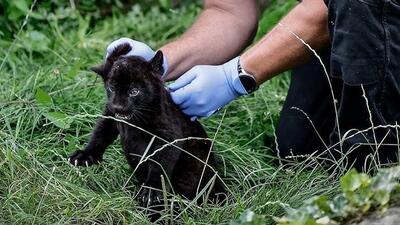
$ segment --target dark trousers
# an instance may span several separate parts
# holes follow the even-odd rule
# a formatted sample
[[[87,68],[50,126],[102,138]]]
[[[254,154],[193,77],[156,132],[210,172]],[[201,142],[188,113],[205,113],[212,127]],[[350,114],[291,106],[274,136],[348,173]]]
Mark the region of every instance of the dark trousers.
[[[276,153],[282,158],[315,153],[313,154],[332,162],[359,169],[367,169],[371,166],[385,164],[397,161],[399,149],[399,142],[400,130],[396,126],[400,119],[400,0],[331,0],[327,2],[329,10],[329,26],[331,38],[331,50],[321,53],[324,62],[327,67],[335,98],[333,99],[327,77],[324,73],[321,66],[316,58],[294,70],[287,98],[282,110],[280,120],[276,131],[277,137]]]

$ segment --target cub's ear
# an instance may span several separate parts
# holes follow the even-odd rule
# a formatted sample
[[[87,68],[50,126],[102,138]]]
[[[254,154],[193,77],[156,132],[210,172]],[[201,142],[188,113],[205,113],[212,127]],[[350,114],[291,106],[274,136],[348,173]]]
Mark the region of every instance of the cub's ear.
[[[107,65],[103,64],[102,65],[94,67],[91,67],[90,70],[94,72],[100,76],[104,79],[105,79],[108,73],[107,68],[106,70],[106,66]]]
[[[121,44],[114,48],[108,57],[106,58],[105,63],[99,66],[90,68],[90,70],[101,76],[104,80],[106,79],[108,75],[111,70],[114,63],[122,56],[127,54],[133,48],[128,44]]]
[[[164,58],[163,54],[161,50],[158,50],[155,55],[151,61],[150,63],[153,70],[155,72],[158,74],[163,75],[164,71],[163,64]]]

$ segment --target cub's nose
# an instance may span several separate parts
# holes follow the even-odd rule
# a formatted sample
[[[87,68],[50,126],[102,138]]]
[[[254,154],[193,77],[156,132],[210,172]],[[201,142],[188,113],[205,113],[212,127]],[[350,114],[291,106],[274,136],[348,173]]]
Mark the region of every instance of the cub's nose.
[[[112,104],[111,107],[115,113],[123,113],[125,112],[124,108],[126,108],[121,104]]]

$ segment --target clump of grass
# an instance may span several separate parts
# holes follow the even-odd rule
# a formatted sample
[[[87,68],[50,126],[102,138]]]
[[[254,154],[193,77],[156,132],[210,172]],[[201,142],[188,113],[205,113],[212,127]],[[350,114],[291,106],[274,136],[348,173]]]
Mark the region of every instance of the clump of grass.
[[[0,163],[0,223],[35,224],[72,224],[149,224],[147,218],[138,208],[134,198],[138,188],[130,179],[131,171],[120,151],[118,143],[109,148],[101,165],[88,168],[75,168],[69,165],[65,159],[72,151],[83,147],[95,123],[94,115],[100,115],[104,99],[103,88],[100,81],[86,69],[102,61],[105,46],[115,38],[126,36],[145,41],[155,48],[183,32],[190,24],[200,10],[197,5],[188,5],[182,8],[165,12],[155,7],[144,14],[137,5],[126,15],[116,15],[98,22],[92,28],[86,19],[76,12],[70,20],[61,22],[53,18],[46,21],[48,28],[35,34],[27,25],[13,41],[0,41],[0,60],[3,65],[0,69]],[[273,224],[273,217],[283,215],[282,205],[297,207],[306,199],[315,194],[332,194],[337,190],[338,182],[318,168],[306,169],[305,164],[299,164],[287,170],[276,164],[269,148],[263,142],[265,135],[271,135],[288,87],[288,76],[271,80],[252,96],[239,99],[225,108],[225,112],[202,121],[211,137],[215,137],[215,149],[220,161],[220,174],[231,190],[229,203],[222,206],[208,205],[204,207],[198,207],[186,202],[179,202],[186,210],[179,216],[166,213],[163,220],[184,224],[224,224],[239,216],[246,208],[264,216],[267,224]],[[64,122],[56,124],[59,119]]]

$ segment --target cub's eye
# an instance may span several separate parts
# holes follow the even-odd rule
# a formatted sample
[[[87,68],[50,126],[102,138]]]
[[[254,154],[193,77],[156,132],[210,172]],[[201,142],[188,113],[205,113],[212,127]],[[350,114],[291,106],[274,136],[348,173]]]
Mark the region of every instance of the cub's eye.
[[[109,85],[108,87],[107,85],[107,90],[112,93],[115,91],[115,87],[111,85]]]
[[[130,88],[129,95],[130,97],[134,97],[138,95],[140,92],[137,88],[132,88],[131,90]]]

